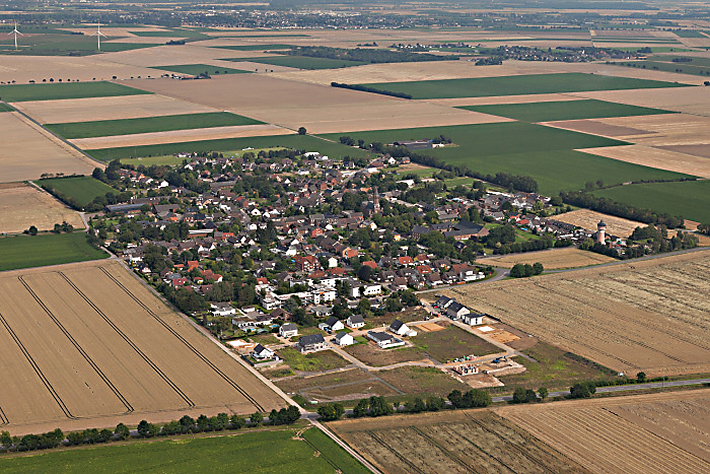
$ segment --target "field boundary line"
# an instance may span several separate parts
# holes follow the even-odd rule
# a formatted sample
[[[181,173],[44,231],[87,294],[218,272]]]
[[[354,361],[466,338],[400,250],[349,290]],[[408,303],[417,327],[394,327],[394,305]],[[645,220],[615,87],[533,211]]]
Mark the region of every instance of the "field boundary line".
[[[398,452],[398,451],[394,449],[384,441],[371,430],[367,430],[366,433],[370,435],[376,442],[384,447],[393,454],[401,461],[410,468],[416,472],[420,474],[426,474],[424,471],[412,463],[405,457]]]
[[[472,468],[455,454],[447,449],[436,441],[423,431],[417,426],[413,424],[412,429],[427,442],[443,452],[445,456],[453,461],[458,464],[466,470],[472,469]]]
[[[128,344],[173,390],[187,403],[189,408],[194,408],[195,404],[146,354],[123,332],[108,317],[62,272],[57,272],[98,315]]]
[[[0,426],[9,424],[9,420],[5,414],[1,406],[0,408]]]
[[[111,381],[78,343],[67,329],[61,323],[34,291],[25,280],[23,276],[19,276],[18,279],[30,294],[45,312],[53,321],[85,359],[99,376],[127,409],[124,414],[128,414],[135,411],[132,406],[119,390],[115,387]]]

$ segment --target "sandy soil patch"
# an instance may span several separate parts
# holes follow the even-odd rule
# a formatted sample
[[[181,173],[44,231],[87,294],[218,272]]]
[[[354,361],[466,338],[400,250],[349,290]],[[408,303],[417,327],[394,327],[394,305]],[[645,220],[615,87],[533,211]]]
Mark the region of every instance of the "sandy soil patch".
[[[169,96],[235,112],[265,122],[292,129],[304,126],[311,133],[331,133],[355,131],[500,122],[511,120],[415,101],[410,101],[356,91],[279,79],[269,75],[242,74],[212,78],[206,88],[203,81],[176,81],[168,79],[134,81],[135,86]],[[248,90],[249,94],[235,94],[234,90]]]
[[[478,260],[482,264],[492,265],[498,267],[507,268],[511,268],[516,264],[533,264],[537,262],[542,263],[546,270],[550,270],[581,267],[616,261],[613,258],[571,247],[567,248],[555,249],[542,251],[483,258]]]
[[[485,283],[472,287],[444,290],[444,294],[455,297],[474,311],[486,313],[510,325],[566,350],[576,353],[616,371],[632,374],[643,371],[652,376],[689,373],[702,373],[710,371],[710,320],[706,317],[710,310],[710,301],[697,296],[710,293],[710,251],[698,251],[682,255],[541,276],[527,279]]]
[[[34,225],[40,230],[52,230],[55,224],[65,221],[78,229],[84,228],[83,223],[77,212],[69,208],[54,198],[49,194],[34,187],[23,184],[19,184],[15,187],[0,189],[0,233],[19,233]]]
[[[684,472],[707,472],[710,468],[710,451],[706,448],[710,443],[710,390],[695,390],[687,392],[666,393],[603,399],[563,402],[552,404],[506,407],[494,410],[499,415],[517,425],[593,472],[600,473],[638,474]]]
[[[68,140],[81,149],[99,149],[132,146],[136,146],[173,143],[231,138],[282,135],[295,133],[296,132],[272,125],[263,125],[228,126],[200,129],[168,131],[116,136],[98,137]]]
[[[609,215],[586,209],[577,210],[561,214],[554,216],[554,219],[562,222],[581,227],[588,230],[596,231],[598,223],[603,220],[607,227],[606,234],[626,238],[634,231],[636,227],[646,227],[647,224]],[[570,249],[564,249],[569,251]],[[585,254],[590,252],[584,252]]]
[[[106,120],[114,120],[172,115],[217,112],[217,109],[156,94],[142,94],[133,96],[102,97],[92,98],[34,101],[15,103],[15,107],[29,115],[42,124],[82,122]]]
[[[695,87],[679,88],[662,88],[650,90],[599,91],[570,93],[581,98],[589,98],[645,107],[649,107],[703,116],[710,116],[710,87]],[[698,78],[694,84],[702,84],[702,79]]]
[[[583,152],[649,167],[682,173],[705,178],[710,178],[710,159],[694,156],[665,149],[667,147],[651,147],[644,145],[628,145],[623,146],[582,149]]]
[[[17,112],[8,112],[0,114],[0,166],[3,170],[0,174],[0,182],[13,182],[39,178],[44,173],[85,174],[91,174],[94,168],[102,165],[95,162],[63,142],[53,136],[37,125],[26,119]]]

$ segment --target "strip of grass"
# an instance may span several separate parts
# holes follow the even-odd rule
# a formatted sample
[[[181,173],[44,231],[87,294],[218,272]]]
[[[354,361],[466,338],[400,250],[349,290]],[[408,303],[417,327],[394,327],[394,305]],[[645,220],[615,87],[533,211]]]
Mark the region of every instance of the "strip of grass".
[[[232,61],[244,62],[245,61],[270,65],[296,68],[309,70],[342,68],[363,65],[367,63],[353,61],[324,58],[320,58],[297,56],[277,56],[265,58],[242,58],[228,59]]]
[[[92,177],[88,176],[76,176],[78,177],[57,178],[43,179],[36,182],[40,185],[50,189],[73,199],[82,206],[86,206],[99,196],[103,196],[108,193],[119,194],[119,191]]]
[[[8,105],[3,103],[0,103],[0,112],[9,112],[15,110],[10,106]]]
[[[64,474],[105,473],[125,472],[139,470],[143,473],[179,473],[243,471],[260,473],[299,474],[304,472],[323,474],[335,472],[332,463],[341,466],[342,472],[368,472],[356,469],[357,462],[344,453],[339,453],[337,445],[332,441],[320,439],[317,435],[311,437],[324,456],[316,456],[312,446],[296,438],[294,429],[280,429],[254,432],[245,432],[238,435],[194,438],[182,437],[178,439],[142,442],[49,452],[29,456],[0,459],[0,469],[4,472],[23,473],[60,472]]]
[[[170,72],[194,75],[206,74],[210,76],[214,75],[237,74],[249,73],[251,71],[246,71],[238,69],[220,67],[202,64],[191,64],[187,65],[178,65],[154,67],[151,68]]]
[[[209,140],[168,144],[113,148],[86,151],[95,158],[105,161],[135,157],[145,157],[171,155],[183,152],[201,152],[239,150],[247,148],[276,148],[280,147],[311,151],[317,151],[332,158],[337,159],[347,156],[357,157],[367,155],[365,151],[313,137],[308,135],[279,135],[275,136],[251,137]]]
[[[21,235],[12,237],[0,238],[0,271],[11,270],[84,261],[103,259],[109,257],[106,253],[91,246],[87,241],[86,233],[81,232],[69,234],[50,234],[33,236]]]
[[[98,82],[75,82],[69,83],[35,84],[0,85],[0,98],[6,102],[14,102],[44,100],[73,99],[82,98],[101,97],[135,95],[152,93],[145,91],[122,85],[103,81]]]
[[[575,100],[573,101],[563,101],[517,104],[508,104],[473,106],[464,106],[459,108],[472,111],[505,117],[527,122],[538,122],[585,119],[632,116],[676,113],[657,109],[620,104],[596,100]]]
[[[318,372],[326,370],[341,368],[350,364],[344,359],[333,351],[329,350],[306,354],[303,354],[298,350],[291,348],[278,350],[279,355],[283,358],[285,363],[289,365],[292,369],[299,371]]]
[[[216,46],[215,48],[232,50],[241,51],[257,51],[280,50],[287,50],[296,47],[292,45],[280,44],[249,44],[251,45],[227,46]]]
[[[631,205],[673,215],[682,215],[684,218],[701,222],[710,222],[710,184],[708,180],[694,181],[667,183],[652,183],[628,185],[593,192],[597,197],[605,197]]]
[[[237,126],[262,124],[262,122],[246,117],[226,112],[187,114],[130,119],[58,124],[49,124],[44,126],[65,139],[112,136],[178,130],[197,129],[228,126]]]
[[[164,156],[158,156],[147,158],[124,158],[119,161],[123,164],[131,164],[137,167],[137,166],[142,165],[146,166],[157,165],[165,165],[174,166],[181,165],[186,159],[171,155],[166,155]]]
[[[600,75],[579,73],[559,73],[557,74],[544,74],[496,77],[400,82],[365,84],[364,85],[385,91],[399,92],[410,95],[415,99],[431,99],[498,96],[566,92],[571,92],[672,87],[684,86],[685,85],[667,82]]]
[[[336,468],[339,472],[356,474],[359,473],[367,473],[371,472],[356,460],[319,429],[312,428],[305,431],[302,436],[303,438],[320,452],[322,457]]]

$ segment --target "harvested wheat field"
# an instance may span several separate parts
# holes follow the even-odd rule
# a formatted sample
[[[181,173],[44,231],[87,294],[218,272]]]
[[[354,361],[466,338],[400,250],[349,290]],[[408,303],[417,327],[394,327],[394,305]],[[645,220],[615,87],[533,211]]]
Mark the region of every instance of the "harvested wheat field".
[[[244,137],[270,136],[292,134],[296,132],[276,126],[264,124],[260,125],[247,125],[218,127],[199,129],[179,130],[115,136],[85,138],[69,140],[72,144],[80,148],[90,150],[121,147],[176,143],[203,140],[209,140]]]
[[[555,220],[573,225],[588,230],[596,232],[598,223],[603,220],[606,225],[606,234],[625,238],[631,235],[635,228],[640,227],[646,227],[647,224],[601,213],[586,209],[579,209],[574,211],[564,213],[554,216]]]
[[[0,176],[0,182],[15,182],[39,178],[44,173],[85,174],[90,175],[94,168],[101,165],[91,160],[81,153],[50,134],[45,130],[16,112],[5,112],[0,115],[0,165],[2,169]]]
[[[568,351],[578,354],[616,371],[632,374],[643,371],[651,375],[682,374],[710,372],[710,301],[698,296],[710,293],[710,251],[697,251],[680,255],[624,264],[540,276],[522,280],[511,280],[442,291],[447,295],[455,297],[474,311],[486,313],[512,326]]]
[[[583,119],[581,120],[572,120],[548,122],[542,122],[541,124],[558,128],[619,139],[625,139],[629,141],[633,141],[641,136],[652,136],[658,132],[647,130],[643,130],[626,126],[612,125],[603,122],[599,119],[595,120],[591,119]]]
[[[145,68],[184,64],[204,64],[206,60],[223,59],[234,57],[234,51],[226,49],[201,47],[193,44],[187,44],[176,48],[170,45],[153,47],[149,48],[111,53],[100,55],[101,59],[109,63]],[[160,71],[153,69],[149,69],[154,77],[160,74]]]
[[[667,110],[702,116],[710,116],[710,88],[693,87],[681,88],[674,88],[646,90],[577,92],[571,94],[579,97],[602,100],[619,103]],[[702,80],[698,79],[696,83],[700,84]]]
[[[516,264],[533,264],[537,262],[541,263],[546,270],[551,270],[582,267],[611,262],[615,261],[615,259],[596,253],[580,250],[574,247],[564,248],[499,256],[483,258],[477,261],[481,264],[504,268],[511,268]]]
[[[43,124],[68,123],[84,122],[106,120],[115,120],[185,114],[207,113],[220,111],[214,108],[155,94],[142,94],[138,95],[56,100],[30,101],[16,103],[15,107]]]
[[[643,395],[604,399],[562,402],[551,404],[505,407],[493,411],[593,472],[607,474],[695,473],[710,472],[710,390],[694,390],[692,391]]]
[[[552,93],[548,94],[532,94],[503,96],[459,98],[445,99],[424,99],[426,102],[453,107],[481,105],[516,104],[567,101],[576,101],[580,98],[561,93]]]
[[[649,167],[706,178],[710,178],[710,159],[692,155],[679,151],[684,147],[652,147],[644,145],[627,145],[622,146],[581,149],[583,152]],[[710,145],[705,146],[710,150]]]
[[[48,193],[31,186],[19,184],[0,185],[0,233],[19,233],[34,225],[39,231],[53,229],[54,224],[65,221],[78,229],[84,228],[83,223],[77,212],[58,201]]]
[[[143,284],[116,262],[98,262],[3,273],[0,278],[0,369],[4,375],[0,390],[0,411],[5,417],[3,428],[15,434],[42,432],[59,427],[65,430],[112,427],[121,422],[133,424],[141,420],[164,421],[178,418],[185,414],[192,416],[225,412],[246,414],[284,406],[285,402],[240,364],[155,297]]]
[[[681,114],[668,114],[609,118],[599,120],[606,124],[650,131],[655,133],[646,137],[634,137],[633,142],[646,145],[693,145],[710,143],[710,117]]]
[[[590,472],[579,464],[489,410],[459,410],[454,412],[423,413],[416,416],[404,415],[375,419],[363,419],[340,421],[327,424],[335,433],[383,472],[391,474],[430,473],[538,473],[543,472],[566,473],[586,473]]]

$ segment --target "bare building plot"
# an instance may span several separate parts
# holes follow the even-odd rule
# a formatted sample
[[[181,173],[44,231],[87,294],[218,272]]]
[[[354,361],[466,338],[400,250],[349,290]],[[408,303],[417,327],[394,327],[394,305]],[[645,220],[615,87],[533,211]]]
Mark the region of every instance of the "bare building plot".
[[[34,225],[40,231],[53,229],[54,225],[65,221],[76,229],[84,228],[83,223],[77,212],[58,201],[48,193],[31,186],[20,183],[16,184],[0,185],[0,233],[19,233]]]
[[[214,414],[221,412],[246,414],[284,406],[285,402],[244,367],[162,303],[117,262],[72,265],[5,273],[0,278],[0,352],[0,370],[5,373],[23,372],[9,384],[0,384],[0,407],[5,418],[5,428],[15,434],[44,431],[58,427],[65,429],[114,427],[119,422],[136,423],[142,419],[164,421],[178,418],[184,415]],[[39,405],[36,411],[27,408]]]

